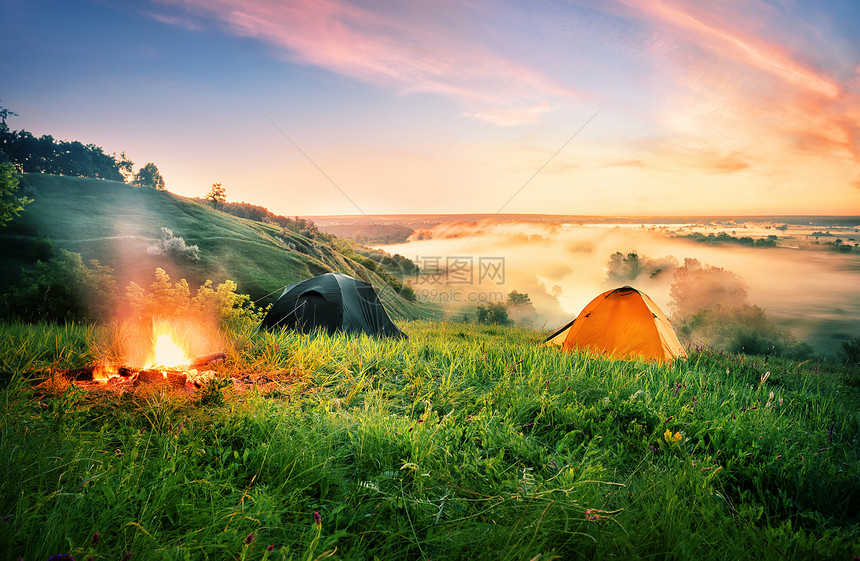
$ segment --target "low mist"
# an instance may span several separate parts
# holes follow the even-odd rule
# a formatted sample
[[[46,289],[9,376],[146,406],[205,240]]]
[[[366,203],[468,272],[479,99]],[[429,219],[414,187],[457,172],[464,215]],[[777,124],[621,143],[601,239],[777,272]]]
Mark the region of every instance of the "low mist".
[[[465,306],[500,301],[513,290],[528,294],[538,314],[535,327],[553,329],[571,320],[593,297],[606,290],[628,284],[648,294],[667,314],[671,313],[670,296],[674,268],[690,259],[734,273],[746,285],[748,302],[764,309],[768,317],[820,352],[833,353],[843,341],[860,335],[860,256],[857,252],[837,253],[821,249],[761,248],[730,245],[708,245],[670,237],[668,231],[683,225],[654,227],[646,224],[550,224],[530,222],[496,223],[487,221],[474,223],[445,223],[431,229],[417,231],[407,243],[385,246],[381,249],[413,259],[426,275],[410,279],[418,297],[443,304],[453,316]],[[643,263],[637,277],[626,280],[608,278],[610,260],[615,253],[626,255],[634,251]],[[479,266],[504,260],[504,276],[480,275]],[[473,264],[472,276],[449,269],[436,275],[425,273],[457,264]]]

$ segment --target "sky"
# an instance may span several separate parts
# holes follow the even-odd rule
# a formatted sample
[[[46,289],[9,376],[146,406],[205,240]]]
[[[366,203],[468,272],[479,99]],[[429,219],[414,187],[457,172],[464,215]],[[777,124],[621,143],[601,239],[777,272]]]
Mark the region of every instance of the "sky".
[[[369,0],[0,0],[0,105],[18,114],[7,121],[9,128],[99,145],[109,153],[125,152],[137,167],[154,162],[172,193],[204,197],[215,182],[224,184],[228,200],[254,203],[286,216],[406,213],[527,213],[597,215],[859,215],[860,207],[860,1],[724,0],[715,3],[695,0],[435,0],[431,2]]]

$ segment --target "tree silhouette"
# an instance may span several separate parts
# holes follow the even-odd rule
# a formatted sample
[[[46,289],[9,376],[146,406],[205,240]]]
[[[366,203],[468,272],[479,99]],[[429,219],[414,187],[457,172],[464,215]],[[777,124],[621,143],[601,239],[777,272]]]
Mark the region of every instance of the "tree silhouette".
[[[226,202],[226,188],[220,183],[213,183],[209,192],[206,198],[212,203],[213,208],[218,208],[218,206]]]
[[[165,182],[158,169],[154,163],[149,162],[139,169],[134,177],[133,184],[139,187],[146,187],[158,190],[165,190],[166,188]]]

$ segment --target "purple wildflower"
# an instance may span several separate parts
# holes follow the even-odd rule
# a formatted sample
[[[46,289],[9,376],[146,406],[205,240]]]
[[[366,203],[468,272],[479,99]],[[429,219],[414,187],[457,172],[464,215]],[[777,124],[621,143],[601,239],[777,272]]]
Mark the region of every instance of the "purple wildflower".
[[[321,517],[319,513],[320,512],[315,511],[313,514],[313,518],[316,525],[320,526],[321,524]]]
[[[48,559],[48,561],[74,561],[73,555],[69,554],[52,554]]]
[[[250,545],[252,542],[254,538],[254,534],[252,533],[249,534],[249,535],[245,537],[244,542],[245,545]]]
[[[273,551],[275,546],[272,544],[271,544],[267,546],[266,550],[267,552],[271,552]]]
[[[100,536],[98,532],[96,531],[95,531],[92,536],[92,544],[94,547],[97,546],[100,540]]]

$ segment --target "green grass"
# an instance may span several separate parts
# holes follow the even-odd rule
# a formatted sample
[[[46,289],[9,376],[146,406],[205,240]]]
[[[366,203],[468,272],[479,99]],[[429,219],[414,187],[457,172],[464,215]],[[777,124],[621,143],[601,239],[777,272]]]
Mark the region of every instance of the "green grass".
[[[218,366],[220,380],[192,396],[157,389],[107,397],[49,381],[40,384],[17,375],[0,387],[0,483],[0,554],[5,558],[45,559],[53,553],[72,553],[76,559],[119,559],[130,552],[137,559],[849,559],[860,552],[860,460],[857,374],[804,365],[694,351],[689,359],[665,366],[598,359],[536,346],[541,334],[524,329],[440,323],[402,322],[408,340],[382,341],[366,337],[258,333],[249,328],[228,334],[228,361]],[[0,369],[17,373],[78,367],[111,350],[122,329],[10,325],[0,328]],[[246,392],[234,387],[230,375],[272,380]]]

